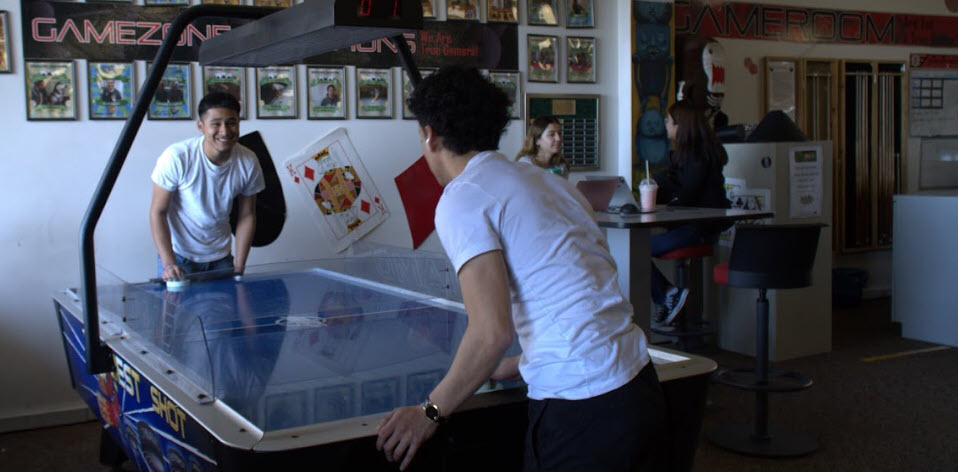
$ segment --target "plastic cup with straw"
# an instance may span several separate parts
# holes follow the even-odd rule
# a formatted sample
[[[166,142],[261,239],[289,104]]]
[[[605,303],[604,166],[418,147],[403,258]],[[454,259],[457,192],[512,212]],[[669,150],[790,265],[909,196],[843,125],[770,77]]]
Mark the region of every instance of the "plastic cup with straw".
[[[641,212],[645,213],[654,212],[656,203],[657,191],[658,187],[656,182],[650,177],[649,163],[647,159],[645,162],[645,168],[646,178],[641,181],[639,185],[640,200],[641,206]]]

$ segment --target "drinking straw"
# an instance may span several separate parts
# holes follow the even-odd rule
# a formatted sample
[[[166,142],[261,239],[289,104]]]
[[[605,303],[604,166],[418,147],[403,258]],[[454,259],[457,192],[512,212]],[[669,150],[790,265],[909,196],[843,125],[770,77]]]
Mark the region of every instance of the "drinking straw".
[[[651,180],[649,174],[649,163],[647,159],[645,162],[646,180]]]

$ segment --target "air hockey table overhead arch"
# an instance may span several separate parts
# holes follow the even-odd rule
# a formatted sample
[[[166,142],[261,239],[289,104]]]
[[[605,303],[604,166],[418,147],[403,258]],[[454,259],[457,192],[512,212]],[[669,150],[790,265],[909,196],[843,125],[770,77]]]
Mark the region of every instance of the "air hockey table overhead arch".
[[[248,18],[254,21],[210,39],[201,45],[199,55],[201,65],[226,65],[260,67],[269,65],[297,63],[310,57],[351,45],[385,37],[395,37],[402,64],[414,86],[422,79],[402,34],[423,29],[422,4],[419,0],[308,0],[286,9],[217,5],[198,5],[185,9],[174,19],[156,55],[152,66],[120,135],[82,221],[80,238],[82,307],[84,314],[87,370],[91,373],[105,373],[113,368],[109,349],[100,341],[94,239],[95,228],[170,59],[177,41],[190,22],[203,17]]]

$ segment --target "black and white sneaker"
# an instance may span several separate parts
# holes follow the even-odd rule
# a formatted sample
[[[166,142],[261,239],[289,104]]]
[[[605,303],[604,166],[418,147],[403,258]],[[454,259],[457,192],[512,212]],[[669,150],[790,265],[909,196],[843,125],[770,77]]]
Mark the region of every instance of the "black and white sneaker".
[[[679,289],[678,287],[671,287],[665,294],[664,304],[658,307],[656,315],[656,321],[663,325],[667,325],[673,322],[676,317],[681,311],[689,294],[688,288]]]

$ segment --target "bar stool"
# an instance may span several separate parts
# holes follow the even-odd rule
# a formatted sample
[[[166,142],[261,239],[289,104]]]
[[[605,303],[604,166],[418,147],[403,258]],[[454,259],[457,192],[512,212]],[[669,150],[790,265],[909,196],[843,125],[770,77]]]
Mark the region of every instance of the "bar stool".
[[[710,441],[723,448],[748,455],[767,457],[794,457],[808,454],[818,449],[818,442],[806,434],[768,427],[768,393],[794,392],[810,388],[813,383],[810,378],[798,373],[769,368],[768,355],[768,325],[769,307],[766,295],[768,289],[787,289],[811,286],[812,270],[822,224],[800,224],[796,225],[737,225],[729,262],[716,265],[714,275],[716,282],[730,286],[759,289],[756,304],[755,367],[743,369],[720,369],[713,374],[713,382],[756,392],[754,423],[720,426],[708,431],[707,436]]]
[[[714,330],[709,323],[702,319],[702,258],[714,256],[714,244],[703,244],[678,248],[655,257],[660,260],[675,260],[675,284],[679,289],[690,288],[690,298],[696,301],[688,300],[670,327],[651,327],[651,332],[664,336],[676,338],[670,347],[685,351],[701,350],[705,345],[704,336],[714,334]]]

